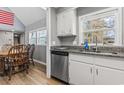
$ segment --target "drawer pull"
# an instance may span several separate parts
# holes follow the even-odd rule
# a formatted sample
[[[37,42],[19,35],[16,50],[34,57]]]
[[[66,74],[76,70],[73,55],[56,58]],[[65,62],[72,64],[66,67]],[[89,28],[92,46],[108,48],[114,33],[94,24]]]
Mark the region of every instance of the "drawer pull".
[[[92,68],[90,68],[90,72],[92,75]]]

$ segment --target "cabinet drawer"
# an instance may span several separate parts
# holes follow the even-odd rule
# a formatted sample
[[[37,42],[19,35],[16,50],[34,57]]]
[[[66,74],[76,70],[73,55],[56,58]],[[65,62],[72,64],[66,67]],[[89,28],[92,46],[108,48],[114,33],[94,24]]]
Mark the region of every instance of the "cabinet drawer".
[[[95,56],[94,59],[94,63],[97,65],[104,66],[112,68],[121,69],[119,70],[124,70],[124,58],[120,58],[108,57]]]
[[[79,61],[82,62],[89,63],[93,64],[93,57],[89,55],[78,54],[74,54],[72,53],[70,54],[69,55],[69,60]]]

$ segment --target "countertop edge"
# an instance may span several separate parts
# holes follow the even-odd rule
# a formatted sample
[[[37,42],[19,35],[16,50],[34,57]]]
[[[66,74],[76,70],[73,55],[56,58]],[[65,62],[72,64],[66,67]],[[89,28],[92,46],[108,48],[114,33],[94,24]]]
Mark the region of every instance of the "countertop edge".
[[[123,53],[115,54],[111,54],[107,53],[109,54],[105,53],[101,53],[89,52],[83,52],[76,50],[60,50],[56,49],[58,50],[52,49],[49,51],[59,51],[71,53],[81,54],[90,55],[102,56],[109,57],[115,57],[124,58],[124,53],[122,54]]]

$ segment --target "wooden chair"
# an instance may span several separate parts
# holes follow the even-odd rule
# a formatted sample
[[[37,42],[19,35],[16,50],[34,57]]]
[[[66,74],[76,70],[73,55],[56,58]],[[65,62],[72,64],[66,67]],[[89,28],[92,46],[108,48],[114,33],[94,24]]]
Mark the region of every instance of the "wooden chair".
[[[8,62],[7,60],[8,70],[9,81],[10,79],[11,81],[11,75],[16,72],[18,72],[14,70],[16,69],[14,68],[18,68],[18,71],[20,71],[25,70],[27,74],[28,72],[28,59],[27,50],[25,50],[26,48],[26,46],[20,45],[16,46],[11,47],[11,48],[8,53],[8,59],[7,57]],[[19,68],[21,67],[24,68],[20,70]]]
[[[0,58],[0,71],[1,75],[4,75],[5,73],[6,68],[6,64],[5,63],[7,62],[7,58],[2,56]],[[1,51],[9,51],[9,49],[13,46],[10,44],[5,44],[1,47]]]
[[[0,57],[0,75],[4,75],[5,65],[5,61],[4,63],[3,57]]]
[[[35,64],[33,58],[35,49],[35,45],[33,44],[29,46],[29,62],[31,62],[34,66]]]

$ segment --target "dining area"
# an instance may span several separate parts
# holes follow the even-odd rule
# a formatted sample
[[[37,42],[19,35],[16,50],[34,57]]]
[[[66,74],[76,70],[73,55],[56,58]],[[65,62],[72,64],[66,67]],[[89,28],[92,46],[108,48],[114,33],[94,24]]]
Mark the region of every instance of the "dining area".
[[[65,84],[54,78],[47,78],[46,75],[46,66],[42,65],[42,64],[35,61],[34,58],[35,53],[34,53],[37,48],[36,49],[36,45],[32,44],[22,44],[16,45],[4,44],[0,49],[0,85],[54,85],[52,84],[56,85]]]
[[[6,44],[2,46],[0,50],[0,78],[2,78],[6,77],[7,82],[8,81],[12,81],[10,80],[12,79],[14,74],[23,73],[24,73],[28,74],[28,70],[29,70],[31,63],[34,66],[35,65],[33,59],[33,54],[35,49],[35,45],[34,44],[30,45],[31,44],[24,45],[26,44],[14,45]]]
[[[62,82],[56,79],[52,78],[48,78],[47,73],[47,48],[48,44],[47,39],[48,41],[47,28],[47,23],[46,25],[47,19],[47,12],[44,8],[40,7],[23,7],[25,8],[19,7],[0,7],[0,17],[3,22],[0,22],[0,85],[44,85],[63,84]],[[5,21],[8,20],[10,21]]]

